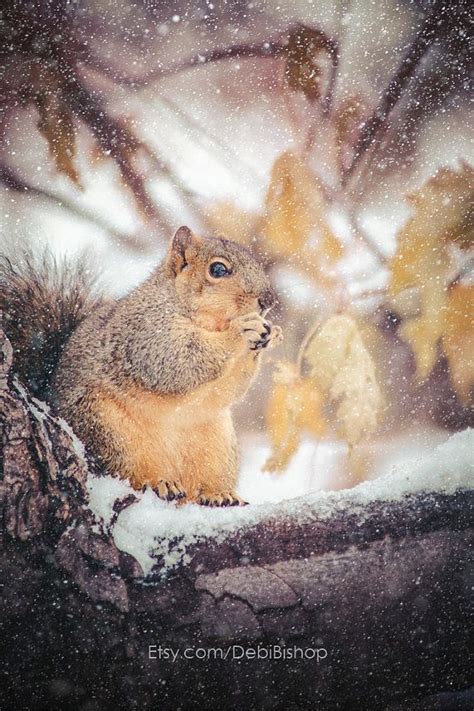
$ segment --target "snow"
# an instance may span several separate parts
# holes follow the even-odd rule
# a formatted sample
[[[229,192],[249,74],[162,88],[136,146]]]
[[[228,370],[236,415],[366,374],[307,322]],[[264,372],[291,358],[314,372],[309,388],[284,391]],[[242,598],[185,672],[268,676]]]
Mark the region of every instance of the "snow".
[[[89,478],[90,507],[96,516],[107,525],[112,521],[114,500],[134,493],[138,500],[120,513],[112,527],[112,533],[117,547],[133,556],[140,564],[145,575],[150,573],[159,557],[163,575],[177,565],[189,563],[188,547],[199,541],[212,538],[219,542],[239,530],[253,526],[260,522],[281,517],[293,519],[299,523],[319,519],[326,519],[341,510],[357,507],[361,510],[372,501],[398,501],[406,495],[429,491],[450,494],[461,488],[472,487],[474,479],[474,429],[468,429],[452,435],[436,447],[431,447],[414,457],[401,458],[377,477],[352,488],[335,491],[311,491],[311,467],[315,464],[314,449],[310,442],[303,443],[283,478],[272,476],[260,471],[267,454],[265,447],[255,447],[244,459],[241,481],[240,492],[250,491],[250,471],[257,488],[265,488],[267,502],[236,508],[210,509],[193,504],[179,506],[161,501],[149,488],[143,493],[134,492],[127,482],[110,476]],[[288,477],[295,479],[292,488],[294,498],[281,499],[282,494],[288,495]]]
[[[447,441],[439,445],[421,457],[401,461],[383,476],[365,483],[354,489],[358,503],[364,504],[377,499],[389,501],[399,500],[406,495],[426,491],[432,491],[450,494],[461,488],[471,488],[474,483],[474,429],[469,428],[461,432],[451,435]]]
[[[53,415],[49,406],[47,403],[29,394],[26,389],[17,378],[14,378],[14,385],[17,391],[21,396],[29,409],[39,422],[43,423],[47,419],[51,420],[62,428],[66,432],[70,439],[73,450],[80,461],[84,463],[87,469],[87,460],[85,448],[83,444],[73,431],[70,425],[61,417],[55,414]]]
[[[95,264],[104,266],[101,282],[106,292],[120,296],[143,280],[163,257],[166,241],[179,224],[188,223],[197,230],[206,228],[201,212],[225,202],[245,211],[262,211],[273,162],[286,149],[296,150],[307,126],[302,112],[296,110],[292,125],[272,63],[245,61],[212,64],[166,77],[132,92],[127,87],[109,87],[107,101],[113,115],[136,127],[137,134],[170,167],[173,179],[141,162],[139,168],[169,230],[144,222],[120,181],[117,166],[110,160],[95,160],[91,139],[84,126],[79,129],[77,159],[81,180],[81,190],[56,171],[45,140],[38,136],[36,111],[19,111],[6,132],[6,155],[20,175],[34,176],[34,185],[52,194],[54,200],[39,200],[30,192],[0,191],[4,241],[15,245],[25,236],[40,249],[46,245],[56,254],[72,257],[84,250],[92,252]],[[472,433],[418,432],[419,425],[406,417],[405,424],[416,430],[408,437],[385,433],[369,454],[368,481],[358,484],[348,462],[347,445],[334,439],[321,442],[304,439],[286,471],[278,476],[262,471],[270,450],[265,436],[254,428],[243,443],[238,493],[252,504],[242,509],[207,509],[192,505],[180,507],[162,502],[150,491],[135,493],[127,482],[115,477],[89,477],[90,505],[98,520],[110,525],[118,547],[134,556],[147,574],[160,554],[167,569],[187,560],[189,544],[211,536],[221,539],[238,529],[274,516],[317,517],[332,515],[336,508],[365,504],[376,499],[391,500],[422,490],[451,491],[472,483]],[[364,174],[348,199],[328,199],[329,223],[347,251],[337,266],[338,279],[357,306],[375,309],[378,291],[387,287],[388,270],[366,246],[361,234],[389,259],[394,253],[396,233],[411,212],[402,196],[422,184],[441,165],[457,165],[460,155],[472,161],[473,149],[468,140],[465,106],[452,101],[428,118],[411,149],[396,160],[397,168],[364,187]],[[317,24],[342,41],[335,106],[352,97],[360,100],[364,116],[374,107],[408,46],[420,19],[412,6],[401,12],[395,0],[387,0],[376,14],[371,3],[359,3],[349,13],[328,2],[318,3]],[[221,23],[207,36],[204,23],[195,27],[176,6],[156,30],[162,39],[152,65],[167,67],[190,55],[189,47],[208,48],[229,43],[231,30],[240,32],[232,42],[273,35],[298,21],[312,23],[315,19],[312,3],[283,2],[268,7],[264,15],[256,6],[243,26]],[[285,356],[291,352],[294,323],[302,324],[327,307],[331,299],[304,268],[286,266],[283,259],[272,275],[276,289],[296,315],[289,325]],[[330,132],[324,124],[309,161],[331,193],[336,186]],[[112,59],[116,40],[111,21],[107,35],[90,39],[105,59]],[[113,503],[134,493],[137,501],[115,516]],[[33,398],[31,410],[42,423],[50,410]],[[86,457],[81,443],[62,420],[79,458]],[[245,412],[254,417],[255,405],[266,397],[261,387]],[[392,379],[400,372],[387,362],[386,373]],[[84,77],[93,87],[95,79],[83,65]],[[131,238],[141,244],[141,249],[131,249]],[[148,48],[137,76],[144,72]],[[123,43],[124,61],[130,56]],[[116,7],[107,17],[116,19]]]

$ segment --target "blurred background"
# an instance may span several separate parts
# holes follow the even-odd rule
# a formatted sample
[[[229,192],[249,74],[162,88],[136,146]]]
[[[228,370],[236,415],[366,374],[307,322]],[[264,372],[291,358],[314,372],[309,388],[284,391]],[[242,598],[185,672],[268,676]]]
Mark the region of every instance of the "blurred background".
[[[272,353],[257,383],[236,410],[243,455],[241,493],[252,501],[276,500],[313,490],[348,487],[387,471],[396,459],[416,456],[472,422],[473,343],[472,318],[472,144],[469,121],[469,3],[350,0],[323,2],[284,0],[214,2],[5,0],[0,11],[0,242],[6,252],[21,241],[71,258],[85,250],[92,254],[105,291],[120,297],[144,279],[161,258],[175,229],[183,223],[204,234],[222,234],[250,245],[266,261],[281,302],[276,319],[285,331],[285,345]]]

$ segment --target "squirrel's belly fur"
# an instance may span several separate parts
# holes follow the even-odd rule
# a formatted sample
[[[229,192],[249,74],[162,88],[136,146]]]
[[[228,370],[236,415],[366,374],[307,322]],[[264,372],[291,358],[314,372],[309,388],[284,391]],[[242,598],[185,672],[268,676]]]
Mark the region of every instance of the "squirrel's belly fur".
[[[204,386],[191,393],[180,396],[155,394],[136,388],[114,397],[107,393],[97,392],[94,401],[95,415],[100,417],[102,425],[112,436],[104,453],[109,468],[128,478],[137,490],[146,484],[155,488],[160,481],[177,481],[185,491],[189,500],[196,498],[200,493],[214,493],[234,490],[237,471],[237,462],[235,436],[230,410],[226,408],[221,410],[212,407],[213,388]]]

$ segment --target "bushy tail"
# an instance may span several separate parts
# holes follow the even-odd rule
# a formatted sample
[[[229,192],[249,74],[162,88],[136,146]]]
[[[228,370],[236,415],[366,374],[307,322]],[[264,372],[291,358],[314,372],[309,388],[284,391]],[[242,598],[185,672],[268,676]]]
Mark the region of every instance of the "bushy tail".
[[[85,261],[80,261],[73,266],[65,262],[61,263],[47,253],[39,260],[33,258],[31,254],[24,253],[14,262],[8,257],[0,257],[0,322],[13,347],[13,370],[34,395],[41,398],[47,397],[51,376],[67,341],[74,330],[97,303],[98,297],[94,295],[94,280]]]

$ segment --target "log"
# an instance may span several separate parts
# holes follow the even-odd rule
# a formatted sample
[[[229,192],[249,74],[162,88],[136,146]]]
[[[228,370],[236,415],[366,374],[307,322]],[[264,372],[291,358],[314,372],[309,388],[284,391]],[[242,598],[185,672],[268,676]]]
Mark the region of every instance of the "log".
[[[109,527],[97,520],[88,505],[87,476],[101,474],[83,452],[66,424],[53,416],[44,404],[34,400],[13,376],[11,345],[0,328],[0,506],[1,664],[0,698],[7,709],[174,709],[178,708],[339,709],[369,708],[400,709],[473,708],[469,615],[473,490],[458,490],[452,494],[429,492],[406,496],[402,501],[377,501],[351,509],[340,508],[328,517],[274,516],[232,533],[223,540],[205,539],[188,548],[188,558],[165,576],[159,556],[147,577],[136,560],[117,548],[113,536],[114,519]],[[116,510],[136,504],[133,497],[116,502]]]

